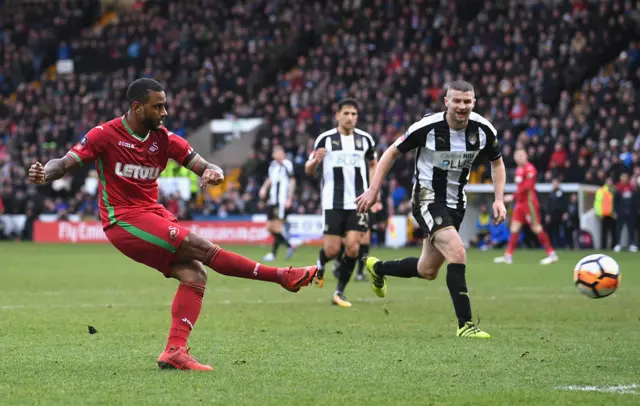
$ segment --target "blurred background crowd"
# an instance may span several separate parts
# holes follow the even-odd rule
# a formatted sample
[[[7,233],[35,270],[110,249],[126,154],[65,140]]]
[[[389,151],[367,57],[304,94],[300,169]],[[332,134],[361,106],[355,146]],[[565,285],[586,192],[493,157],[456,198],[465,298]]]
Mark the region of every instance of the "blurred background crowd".
[[[107,1],[91,0],[33,1],[3,0],[0,15],[0,213],[54,214],[63,219],[71,213],[94,219],[98,214],[96,197],[82,189],[86,178],[94,175],[90,167],[38,190],[26,183],[25,170],[31,163],[61,156],[92,127],[126,112],[125,89],[130,81],[141,76],[154,77],[167,87],[170,116],[164,125],[184,138],[211,119],[260,117],[264,120],[247,161],[236,164],[241,170],[238,181],[226,185],[224,193],[210,194],[196,191],[188,202],[174,195],[161,198],[181,219],[203,214],[225,216],[259,212],[264,208],[257,195],[265,176],[273,146],[282,144],[294,166],[299,187],[294,205],[295,213],[320,213],[317,179],[308,178],[302,169],[317,135],[335,125],[333,116],[338,100],[349,95],[362,102],[358,126],[374,135],[381,152],[424,114],[443,109],[443,86],[457,77],[474,83],[477,97],[476,109],[497,127],[510,177],[515,165],[511,154],[516,147],[525,147],[539,174],[538,182],[573,182],[603,186],[610,176],[609,187],[614,198],[621,174],[627,174],[634,193],[640,181],[640,49],[637,18],[640,5],[632,0],[490,1],[432,0],[255,0]],[[384,209],[380,218],[409,212],[414,160],[410,153],[397,161],[383,190]],[[548,224],[575,217],[573,196],[545,205]],[[490,182],[488,167],[480,162],[472,173],[472,183]],[[64,75],[52,68],[58,60],[73,60],[75,72]],[[570,244],[565,232],[558,231],[558,245]],[[614,218],[616,206],[602,214]],[[224,148],[224,140],[213,143],[216,148]]]

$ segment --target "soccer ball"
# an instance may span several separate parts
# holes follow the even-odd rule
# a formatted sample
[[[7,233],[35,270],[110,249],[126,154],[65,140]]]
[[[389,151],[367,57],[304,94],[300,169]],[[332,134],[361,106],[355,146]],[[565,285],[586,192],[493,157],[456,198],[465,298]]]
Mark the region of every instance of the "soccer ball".
[[[593,254],[585,257],[578,262],[574,269],[574,283],[580,292],[590,298],[604,298],[614,293],[619,285],[621,277],[618,263],[612,258],[606,255],[600,254]]]

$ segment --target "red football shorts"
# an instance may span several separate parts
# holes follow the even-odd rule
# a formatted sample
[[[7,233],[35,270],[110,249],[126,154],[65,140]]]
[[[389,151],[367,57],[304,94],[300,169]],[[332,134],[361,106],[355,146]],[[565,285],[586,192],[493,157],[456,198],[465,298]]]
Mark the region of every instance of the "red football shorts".
[[[540,224],[540,213],[538,204],[528,203],[519,203],[515,205],[513,213],[512,220],[513,221],[521,223],[526,223],[531,226]]]
[[[149,210],[145,210],[129,214],[119,220],[113,225],[106,229],[105,233],[110,242],[123,254],[137,262],[144,264],[161,272],[166,276],[171,269],[177,249],[191,230],[179,225],[177,220],[170,212],[163,208]]]

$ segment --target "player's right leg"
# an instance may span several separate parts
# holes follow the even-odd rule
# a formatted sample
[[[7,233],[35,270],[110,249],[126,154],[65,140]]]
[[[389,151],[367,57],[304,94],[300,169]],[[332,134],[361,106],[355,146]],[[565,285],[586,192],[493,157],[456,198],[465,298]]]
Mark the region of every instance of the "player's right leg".
[[[494,263],[501,263],[512,264],[512,259],[513,253],[518,243],[519,239],[520,232],[523,224],[526,220],[527,212],[524,207],[520,204],[516,204],[511,221],[510,230],[510,235],[506,250],[504,256],[500,257],[494,258]]]
[[[387,293],[387,285],[386,276],[391,276],[408,278],[413,277],[418,277],[429,280],[434,280],[437,276],[445,260],[443,255],[434,247],[429,238],[424,238],[423,243],[422,251],[419,258],[415,258],[411,257],[400,260],[386,261],[381,261],[374,257],[368,257],[366,261],[366,267],[372,278],[372,289],[377,296],[381,297],[385,297]],[[417,267],[417,272],[411,271],[411,267]]]
[[[424,238],[422,253],[420,257],[409,257],[398,260],[385,261],[381,261],[375,257],[369,256],[364,264],[372,279],[372,289],[377,296],[381,297],[385,297],[387,292],[387,287],[386,276],[391,276],[405,278],[419,277],[431,280],[436,278],[443,261],[442,256],[432,245],[428,238]],[[447,210],[443,207],[434,207],[432,202],[416,203],[413,206],[413,215],[420,227],[424,235],[428,235],[440,228],[448,226],[448,222],[453,221],[449,217]],[[436,224],[434,219],[438,219],[438,224]],[[443,224],[443,219],[447,219]]]
[[[331,260],[337,257],[340,253],[342,242],[342,237],[344,233],[344,224],[345,220],[342,215],[343,210],[324,210],[324,225],[323,246],[319,252],[319,257],[317,263],[317,270],[316,283],[319,288],[323,288],[325,281],[325,265]]]

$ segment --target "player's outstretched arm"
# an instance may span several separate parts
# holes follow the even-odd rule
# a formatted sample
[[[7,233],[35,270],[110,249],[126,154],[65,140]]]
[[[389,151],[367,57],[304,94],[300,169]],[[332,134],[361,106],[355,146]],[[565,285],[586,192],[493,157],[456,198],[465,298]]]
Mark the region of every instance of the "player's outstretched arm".
[[[77,160],[66,154],[63,158],[50,160],[44,167],[40,162],[37,162],[30,167],[29,172],[29,181],[35,184],[44,184],[59,179],[80,165]]]
[[[189,169],[201,178],[201,187],[208,185],[217,185],[221,184],[224,180],[224,173],[222,169],[218,166],[208,162],[200,156],[198,156],[196,161]]]
[[[378,201],[378,199],[382,184],[397,157],[401,154],[396,145],[391,145],[383,154],[376,166],[375,172],[371,180],[369,189],[356,199],[356,202],[358,207],[358,211],[362,213],[368,212],[371,207]]]
[[[493,205],[494,215],[494,221],[498,224],[502,223],[506,216],[506,209],[504,203],[504,193],[506,181],[506,171],[503,159],[501,157],[491,162],[491,171],[494,187],[495,201]]]

